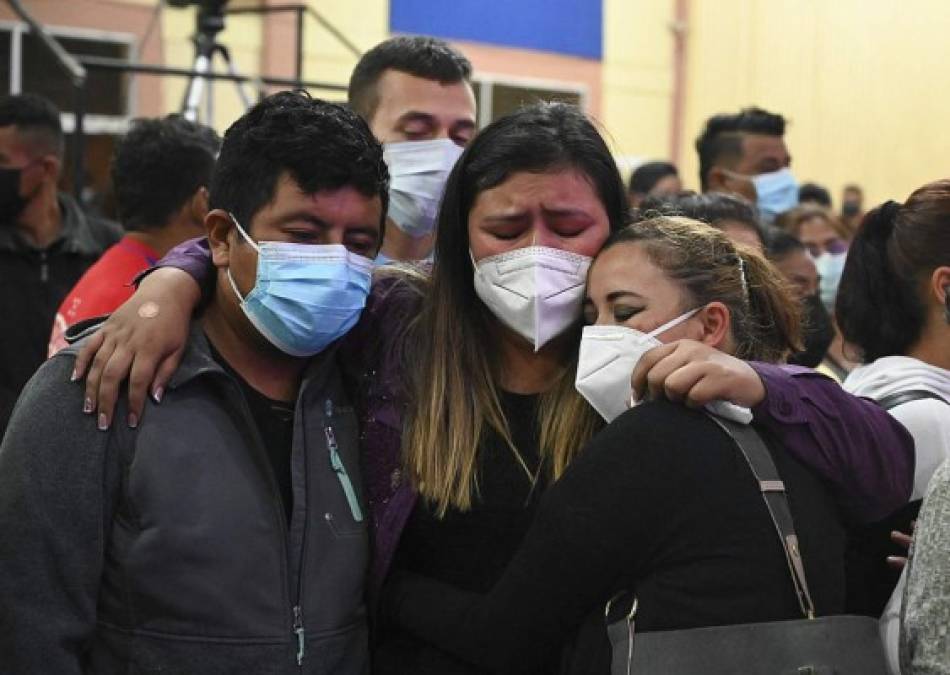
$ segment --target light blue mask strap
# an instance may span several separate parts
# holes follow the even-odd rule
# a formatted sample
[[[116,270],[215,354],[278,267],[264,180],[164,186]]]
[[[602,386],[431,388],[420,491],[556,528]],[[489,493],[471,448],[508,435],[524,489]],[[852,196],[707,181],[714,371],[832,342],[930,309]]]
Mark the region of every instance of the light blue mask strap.
[[[245,302],[245,299],[240,292],[234,280],[229,266],[226,271],[227,272],[227,276],[233,291],[242,304]]]
[[[258,244],[251,239],[249,235],[236,218],[233,214],[229,212],[228,214],[234,223],[238,231],[246,241],[249,244],[260,254],[260,248]],[[232,279],[232,285],[234,283]],[[240,297],[240,294],[237,295]]]

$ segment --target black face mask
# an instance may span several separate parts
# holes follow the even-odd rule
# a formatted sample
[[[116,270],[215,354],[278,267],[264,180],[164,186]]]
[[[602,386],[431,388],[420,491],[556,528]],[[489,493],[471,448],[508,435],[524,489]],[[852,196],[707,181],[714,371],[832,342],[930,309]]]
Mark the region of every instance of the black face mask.
[[[846,217],[852,217],[857,215],[860,211],[860,206],[858,202],[853,202],[847,201],[842,204],[842,215]]]
[[[789,363],[813,368],[821,363],[834,337],[834,328],[831,317],[821,301],[819,293],[804,299],[803,306],[804,331],[803,329],[805,350],[788,359]]]
[[[19,195],[20,180],[23,168],[0,168],[0,226],[11,226],[28,203],[27,199]]]

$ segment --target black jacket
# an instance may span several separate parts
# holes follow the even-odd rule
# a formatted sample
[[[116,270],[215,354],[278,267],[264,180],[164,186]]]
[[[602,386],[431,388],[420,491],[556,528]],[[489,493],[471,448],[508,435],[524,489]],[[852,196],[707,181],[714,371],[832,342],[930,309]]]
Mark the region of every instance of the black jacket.
[[[97,432],[94,419],[81,413],[82,384],[68,382],[76,347],[63,350],[46,363],[24,389],[0,452],[0,673],[224,675],[233,673],[319,675],[364,673],[369,665],[363,589],[369,549],[359,469],[356,418],[343,390],[335,356],[331,353],[313,362],[305,375],[296,408],[292,457],[293,512],[289,528],[273,471],[238,383],[213,360],[202,332],[194,329],[187,352],[160,405],[149,404],[136,431],[117,421],[109,432]],[[121,405],[115,420],[125,419]]]
[[[62,301],[86,270],[112,245],[122,237],[123,231],[116,223],[87,215],[69,195],[59,194],[59,203],[62,219],[62,237],[45,249],[36,249],[27,242],[11,223],[0,223],[0,318],[5,324],[0,332],[0,439],[22,387],[46,358],[54,316]]]

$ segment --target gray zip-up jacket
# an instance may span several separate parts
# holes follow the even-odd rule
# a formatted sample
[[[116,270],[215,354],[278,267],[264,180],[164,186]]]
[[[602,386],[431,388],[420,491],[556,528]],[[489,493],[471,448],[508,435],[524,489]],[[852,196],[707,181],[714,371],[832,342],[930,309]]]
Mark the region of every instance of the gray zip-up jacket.
[[[82,414],[83,383],[69,383],[76,347],[64,350],[44,365],[24,389],[0,449],[0,673],[95,674],[348,674],[368,671],[367,633],[363,591],[369,551],[358,459],[357,421],[343,390],[335,354],[322,354],[308,369],[297,400],[292,458],[293,514],[288,526],[274,474],[238,383],[213,360],[204,334],[195,326],[185,357],[160,405],[150,403],[136,431],[117,421],[107,433],[98,431],[93,417]]]

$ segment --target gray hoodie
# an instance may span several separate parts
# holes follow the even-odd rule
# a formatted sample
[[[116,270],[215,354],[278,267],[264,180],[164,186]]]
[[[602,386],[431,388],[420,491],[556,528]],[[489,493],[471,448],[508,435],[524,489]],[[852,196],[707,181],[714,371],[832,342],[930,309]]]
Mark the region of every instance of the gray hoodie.
[[[236,673],[329,675],[367,672],[368,659],[363,587],[369,552],[358,463],[357,424],[343,389],[333,353],[315,359],[304,376],[296,408],[292,463],[293,510],[289,528],[271,466],[238,384],[212,359],[205,336],[195,327],[183,361],[160,405],[149,404],[137,430],[117,422],[108,433],[97,431],[93,417],[81,414],[83,384],[69,382],[76,346],[58,353],[38,371],[21,395],[0,453],[0,672],[13,674],[146,673],[211,675]]]

